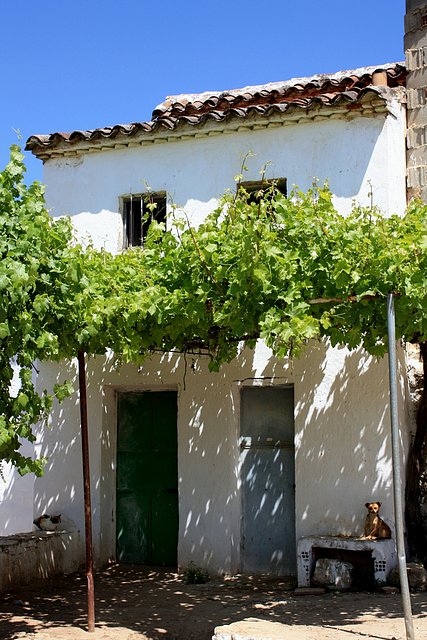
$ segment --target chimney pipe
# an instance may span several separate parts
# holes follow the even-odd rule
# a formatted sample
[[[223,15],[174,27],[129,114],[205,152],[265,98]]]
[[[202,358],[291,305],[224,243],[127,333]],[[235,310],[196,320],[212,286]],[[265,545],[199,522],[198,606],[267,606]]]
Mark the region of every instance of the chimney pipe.
[[[383,70],[377,70],[373,72],[372,77],[372,85],[375,86],[388,86],[388,81],[387,72]]]

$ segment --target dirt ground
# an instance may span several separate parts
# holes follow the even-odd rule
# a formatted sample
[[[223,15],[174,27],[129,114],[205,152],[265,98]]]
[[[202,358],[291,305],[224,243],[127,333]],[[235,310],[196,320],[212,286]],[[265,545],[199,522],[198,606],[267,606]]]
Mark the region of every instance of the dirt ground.
[[[215,627],[245,620],[265,620],[283,624],[283,640],[364,640],[371,638],[378,640],[402,639],[406,638],[400,595],[362,592],[344,593],[327,593],[321,596],[296,596],[289,582],[278,579],[253,579],[246,577],[227,579],[215,579],[206,584],[186,586],[176,573],[137,566],[112,565],[95,576],[96,603],[96,631],[90,634],[86,631],[87,612],[86,577],[82,574],[64,576],[15,589],[11,593],[0,595],[0,639],[5,640],[82,640],[211,640]],[[412,602],[416,640],[427,640],[427,592],[412,594]]]

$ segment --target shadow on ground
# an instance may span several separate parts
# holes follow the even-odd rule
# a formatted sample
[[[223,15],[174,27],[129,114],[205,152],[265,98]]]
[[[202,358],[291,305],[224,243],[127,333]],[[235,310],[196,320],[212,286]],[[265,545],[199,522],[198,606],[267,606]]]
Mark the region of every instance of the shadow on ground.
[[[401,595],[387,595],[379,593],[329,593],[322,596],[294,596],[290,582],[283,579],[239,577],[225,580],[215,579],[204,585],[185,585],[176,573],[139,566],[113,565],[96,575],[96,625],[111,630],[114,638],[133,638],[134,634],[150,640],[211,640],[214,628],[251,617],[287,624],[326,627],[348,627],[349,635],[366,620],[366,616],[384,620],[402,617]],[[44,631],[49,638],[62,637],[49,633],[49,629],[86,629],[87,612],[86,577],[80,573],[18,588],[2,597],[0,608],[0,637],[4,640],[12,640],[37,634]],[[424,618],[427,626],[427,593],[419,593],[412,596],[413,611],[418,620]],[[372,638],[390,638],[391,635],[368,635]]]

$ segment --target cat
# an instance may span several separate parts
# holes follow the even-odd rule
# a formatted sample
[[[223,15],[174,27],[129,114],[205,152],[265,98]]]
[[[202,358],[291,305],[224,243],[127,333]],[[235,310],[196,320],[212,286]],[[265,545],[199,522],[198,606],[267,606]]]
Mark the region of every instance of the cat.
[[[44,531],[54,531],[58,529],[61,522],[61,515],[63,514],[53,515],[44,514],[34,519],[33,523],[39,530]]]

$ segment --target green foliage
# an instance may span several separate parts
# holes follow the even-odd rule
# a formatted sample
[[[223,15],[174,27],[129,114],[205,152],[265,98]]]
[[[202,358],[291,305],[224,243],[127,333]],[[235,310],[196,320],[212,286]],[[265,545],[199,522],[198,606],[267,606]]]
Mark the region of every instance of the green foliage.
[[[70,319],[73,306],[74,287],[70,271],[75,251],[72,247],[71,224],[66,220],[52,221],[44,206],[42,185],[35,183],[27,188],[23,181],[24,171],[23,156],[15,145],[11,150],[10,161],[0,176],[0,409],[0,460],[12,462],[22,474],[31,471],[42,474],[42,460],[35,461],[21,455],[19,451],[22,440],[35,441],[31,425],[48,415],[53,399],[46,393],[38,394],[34,386],[33,363],[36,359],[57,358],[65,351],[70,335]],[[13,375],[12,361],[18,365],[20,372],[20,389],[15,398],[9,391]]]
[[[209,582],[210,578],[209,573],[203,569],[199,567],[192,562],[191,561],[187,568],[183,571],[182,576],[182,581],[186,584],[204,584]]]
[[[52,406],[53,395],[36,388],[36,369],[34,363],[38,360],[56,360],[75,357],[81,348],[92,354],[103,353],[112,344],[123,359],[138,358],[138,352],[151,341],[131,333],[129,329],[145,336],[145,327],[140,326],[138,316],[133,324],[133,308],[153,310],[154,303],[161,305],[158,292],[143,276],[137,253],[128,252],[127,259],[88,248],[84,251],[74,240],[71,222],[65,218],[54,221],[45,209],[43,185],[35,183],[28,187],[24,184],[25,169],[19,147],[12,146],[10,160],[0,177],[0,460],[14,464],[21,474],[32,472],[42,475],[44,461],[25,457],[19,452],[23,440],[35,441],[33,427],[37,422],[46,420]],[[53,393],[60,402],[74,391],[72,385],[66,381],[54,386]],[[20,387],[15,397],[11,392],[14,361],[19,369]]]
[[[197,229],[176,211],[172,228],[166,231],[161,224],[151,224],[144,249],[134,248],[115,256],[89,247],[84,251],[74,240],[69,219],[52,220],[45,209],[42,186],[36,183],[27,188],[23,183],[24,161],[17,147],[12,147],[10,162],[0,176],[0,359],[0,460],[11,461],[22,472],[42,473],[42,463],[23,457],[18,450],[23,439],[34,441],[32,426],[49,413],[53,397],[35,390],[33,364],[36,360],[73,358],[81,348],[90,354],[101,354],[110,348],[119,360],[139,362],[153,351],[207,349],[211,356],[211,371],[235,357],[242,343],[253,347],[257,338],[263,338],[277,356],[297,355],[309,340],[329,337],[333,344],[344,344],[352,348],[362,345],[373,355],[382,355],[387,348],[385,295],[396,291],[396,335],[410,341],[427,341],[427,206],[412,201],[405,215],[385,218],[376,209],[355,207],[347,217],[336,211],[329,188],[315,184],[307,193],[297,191],[287,199],[273,186],[263,192],[255,203],[242,187],[237,193],[227,193],[216,208]],[[10,393],[13,358],[20,367],[21,388],[15,398]],[[52,390],[60,401],[73,391],[71,384],[65,382]]]
[[[384,218],[376,209],[355,207],[347,217],[336,211],[329,187],[315,185],[307,193],[295,192],[288,200],[273,187],[255,204],[243,190],[225,196],[216,210],[195,230],[178,218],[174,229],[155,239],[139,257],[144,273],[149,273],[159,289],[148,314],[142,309],[141,325],[148,327],[152,346],[162,349],[177,348],[185,350],[202,344],[212,352],[211,369],[235,357],[240,340],[250,345],[261,336],[280,358],[289,353],[298,354],[308,340],[328,336],[334,344],[345,344],[351,348],[363,345],[371,354],[382,355],[387,348],[386,310],[385,299],[389,291],[400,293],[396,305],[397,334],[408,340],[424,340],[427,336],[427,253],[426,248],[427,208],[413,202],[404,217]]]

